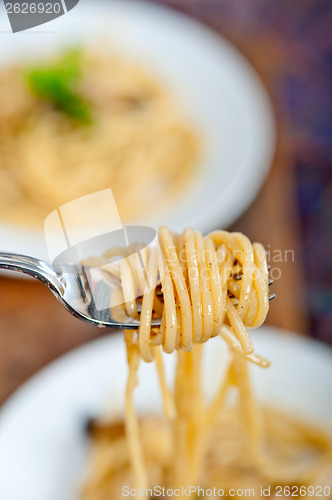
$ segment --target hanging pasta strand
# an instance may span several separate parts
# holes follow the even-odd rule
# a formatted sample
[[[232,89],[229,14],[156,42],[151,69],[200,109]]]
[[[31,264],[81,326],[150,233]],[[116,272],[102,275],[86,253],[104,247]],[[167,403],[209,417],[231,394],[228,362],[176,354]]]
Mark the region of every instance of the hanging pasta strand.
[[[125,332],[125,341],[126,341],[129,370],[125,396],[125,424],[128,447],[130,460],[133,473],[134,483],[138,489],[146,489],[148,485],[148,480],[145,468],[145,463],[139,434],[138,419],[134,407],[133,396],[133,392],[138,383],[137,374],[140,358],[136,344],[134,342],[134,332],[129,330]]]

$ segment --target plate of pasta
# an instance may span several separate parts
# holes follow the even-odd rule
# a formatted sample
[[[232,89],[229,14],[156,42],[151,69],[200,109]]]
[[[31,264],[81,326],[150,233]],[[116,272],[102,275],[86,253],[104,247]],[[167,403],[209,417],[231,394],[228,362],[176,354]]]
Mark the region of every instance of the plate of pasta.
[[[141,224],[156,227],[161,219],[174,230],[190,225],[206,232],[213,227],[227,226],[240,215],[254,198],[268,172],[274,154],[275,130],[272,108],[265,89],[251,65],[230,43],[198,22],[172,10],[149,2],[113,0],[108,2],[81,2],[68,14],[52,21],[53,32],[21,33],[5,37],[6,50],[2,51],[0,58],[0,233],[2,249],[47,258],[42,229],[45,217],[55,209],[73,199],[109,187],[113,190],[122,221],[128,224]],[[6,28],[4,15],[0,27]]]
[[[84,497],[82,493],[87,477],[91,452],[87,431],[88,418],[99,416],[101,423],[113,419],[117,424],[122,418],[124,390],[127,376],[125,344],[121,333],[97,340],[64,356],[27,382],[2,408],[0,416],[0,497],[9,500],[57,500],[61,498],[68,500],[78,500]],[[253,383],[260,400],[274,410],[267,410],[271,428],[278,438],[293,436],[294,442],[304,446],[311,441],[318,447],[325,447],[321,428],[330,424],[332,418],[331,393],[332,367],[332,355],[330,350],[318,342],[270,327],[263,327],[252,336],[258,351],[269,358],[272,365],[263,375],[258,367],[252,366]],[[147,425],[151,420],[150,451],[153,457],[153,449],[167,453],[167,434],[156,438],[156,429],[161,424],[152,418],[161,413],[162,403],[154,365],[142,364],[139,373],[140,384],[135,399],[139,415],[147,415]],[[205,364],[205,385],[209,393],[216,389],[222,371],[220,365],[225,353],[218,342],[212,341],[207,344]],[[167,355],[164,362],[168,381],[174,368],[175,359]],[[280,413],[286,410],[288,414],[288,424],[295,426],[290,429],[280,421]],[[255,476],[245,482],[246,487],[254,487],[263,479]],[[100,475],[107,456],[100,456]],[[237,450],[229,449],[230,462]],[[236,487],[239,481],[234,476],[231,480]],[[231,430],[231,436],[236,432],[236,426]],[[117,450],[120,457],[122,443]],[[116,500],[114,496],[104,497]],[[329,482],[332,477],[330,469]]]

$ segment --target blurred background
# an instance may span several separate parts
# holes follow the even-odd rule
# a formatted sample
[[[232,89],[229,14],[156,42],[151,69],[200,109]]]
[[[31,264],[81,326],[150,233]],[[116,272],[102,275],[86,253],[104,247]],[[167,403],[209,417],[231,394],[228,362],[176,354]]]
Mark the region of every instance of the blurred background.
[[[272,290],[278,297],[271,304],[268,323],[325,341],[332,344],[332,137],[332,3],[328,0],[278,0],[250,0],[173,0],[160,2],[201,21],[231,41],[248,59],[263,80],[272,101],[277,123],[277,145],[275,157],[270,173],[259,194],[245,214],[227,229],[245,232],[251,240],[260,241],[269,249],[278,249],[285,255],[295,255],[274,265],[280,270]],[[42,285],[36,282],[0,276],[0,404],[20,384],[39,369],[63,353],[98,336],[109,333],[84,324],[71,317]],[[286,254],[291,249],[295,254]]]

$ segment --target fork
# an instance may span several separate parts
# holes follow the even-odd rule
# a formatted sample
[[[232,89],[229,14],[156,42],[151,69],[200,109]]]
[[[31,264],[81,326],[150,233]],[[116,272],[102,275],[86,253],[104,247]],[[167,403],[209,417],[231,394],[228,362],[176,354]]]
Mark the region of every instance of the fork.
[[[140,325],[140,321],[125,314],[124,310],[121,310],[121,319],[119,320],[119,311],[118,311],[115,319],[113,309],[108,307],[102,310],[97,309],[95,305],[96,293],[102,296],[109,293],[109,289],[103,288],[102,282],[99,290],[94,290],[93,296],[85,273],[76,266],[58,273],[46,262],[36,258],[14,253],[0,252],[0,268],[23,273],[39,280],[46,285],[60,303],[75,317],[89,323],[101,327],[105,327],[129,329],[137,329]],[[161,323],[161,319],[152,319],[152,327],[158,327]]]
[[[114,318],[114,309],[108,306],[110,290],[103,282],[99,283],[99,291],[96,287],[92,296],[88,280],[84,271],[77,266],[73,265],[68,269],[68,265],[62,272],[57,272],[46,262],[36,258],[14,253],[0,252],[0,268],[23,273],[39,280],[46,285],[56,298],[72,315],[81,320],[100,327],[104,327],[130,329],[137,329],[140,325],[140,320],[129,317],[121,308],[119,321],[119,310]],[[95,300],[97,295],[103,302],[103,298],[106,297],[105,308],[101,310],[95,306]],[[152,327],[159,327],[161,323],[161,318],[153,318],[151,322]],[[275,299],[275,294],[270,294],[269,300]],[[237,280],[241,279],[241,276],[233,276]],[[269,286],[274,282],[270,279]]]

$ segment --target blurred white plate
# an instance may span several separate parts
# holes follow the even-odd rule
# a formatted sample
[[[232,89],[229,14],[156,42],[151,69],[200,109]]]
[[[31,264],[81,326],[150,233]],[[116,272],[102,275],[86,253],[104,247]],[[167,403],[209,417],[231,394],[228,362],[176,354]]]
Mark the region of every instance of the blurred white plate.
[[[201,24],[170,9],[149,3],[121,0],[105,2],[82,0],[77,6],[67,14],[36,30],[13,34],[1,34],[2,45],[5,49],[0,53],[0,64],[13,60],[25,60],[48,52],[74,41],[93,42],[107,34],[105,42],[117,52],[141,62],[169,85],[186,114],[194,121],[202,137],[203,145],[202,169],[195,177],[184,194],[184,200],[167,209],[154,209],[138,222],[155,227],[164,224],[178,231],[189,225],[204,232],[229,225],[243,212],[256,195],[270,167],[275,147],[275,131],[273,115],[267,94],[258,76],[245,58],[227,41]],[[9,250],[45,258],[46,252],[43,234],[43,221],[39,221],[41,226],[36,230],[0,223],[1,250]],[[9,29],[9,22],[4,14],[0,21],[0,29]]]
[[[107,405],[112,416],[122,415],[124,389],[127,373],[125,349],[122,335],[113,335],[95,341],[59,359],[31,379],[9,399],[0,412],[0,498],[7,500],[77,500],[77,492],[85,470],[88,448],[84,427],[87,417],[101,414]],[[263,327],[252,335],[258,352],[272,360],[272,368],[265,370],[252,366],[253,385],[260,399],[321,424],[332,424],[332,350],[321,343],[273,328]],[[141,363],[139,375],[140,384],[136,393],[136,406],[141,411],[161,410],[161,404],[157,379],[154,364]],[[204,378],[206,388],[213,392],[221,374],[222,358],[225,354],[224,343],[218,339],[213,339],[206,344]],[[172,372],[175,356],[164,355],[168,379]]]

